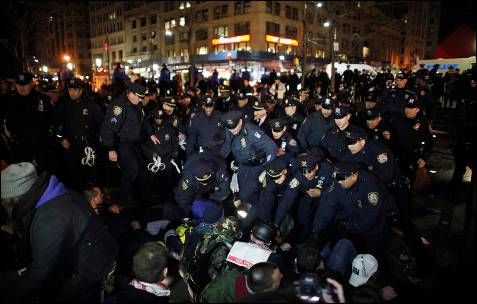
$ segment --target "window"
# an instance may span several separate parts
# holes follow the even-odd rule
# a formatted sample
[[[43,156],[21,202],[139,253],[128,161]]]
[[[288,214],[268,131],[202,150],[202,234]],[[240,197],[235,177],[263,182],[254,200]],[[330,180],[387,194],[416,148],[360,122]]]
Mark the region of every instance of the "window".
[[[153,44],[153,49],[155,52],[158,48],[157,44]]]
[[[179,34],[179,38],[180,42],[185,42],[189,41],[189,33],[187,32],[182,32]]]
[[[188,49],[180,49],[180,56],[188,56]]]
[[[146,17],[142,17],[140,20],[140,26],[142,27],[146,26]]]
[[[280,24],[271,22],[266,22],[266,33],[269,34],[276,35],[280,35]]]
[[[288,38],[297,38],[297,28],[289,26],[286,26],[285,32],[285,36]]]
[[[293,7],[291,7],[287,5],[286,8],[286,12],[285,14],[286,18],[294,20],[298,20],[298,9]]]
[[[180,17],[179,20],[179,25],[181,26],[185,26],[186,24],[186,17]]]
[[[145,46],[142,47],[142,52],[147,52],[147,47]]]
[[[165,38],[165,45],[170,45],[174,44],[175,40],[174,38],[174,34],[170,34],[172,35],[166,35]]]
[[[196,49],[196,54],[201,55],[207,55],[208,53],[208,48],[205,46],[203,46]]]
[[[278,2],[274,2],[274,10],[273,14],[277,16],[280,16],[281,4]]]
[[[221,17],[223,18],[228,16],[228,5],[226,4],[224,5],[222,5],[221,13]]]
[[[240,15],[245,14],[250,12],[250,8],[251,4],[250,1],[235,1],[235,15]]]
[[[238,23],[234,25],[234,31],[235,35],[241,35],[250,34],[250,22],[241,22],[243,23]]]
[[[115,61],[116,59],[116,52],[114,51],[112,51],[112,60]]]
[[[146,41],[147,40],[147,36],[146,33],[142,33],[141,36],[141,41]]]
[[[267,1],[266,4],[266,13],[272,14],[273,8],[273,2],[271,1]]]
[[[134,35],[132,37],[133,42],[137,42],[137,37],[138,36]]]
[[[208,38],[208,33],[206,29],[200,29],[195,32],[196,41],[200,41],[205,40]]]
[[[176,22],[175,19],[168,19],[170,20],[165,20],[165,24],[164,26],[166,31],[171,29],[172,28],[176,26]]]
[[[168,12],[174,10],[175,8],[175,2],[173,1],[165,1],[164,4],[164,12]]]
[[[220,6],[216,6],[214,9],[214,11],[213,16],[214,20],[222,18],[221,17],[221,8]]]
[[[132,53],[136,53],[137,52],[137,48],[135,46],[132,51]]]
[[[246,14],[250,12],[251,2],[252,1],[243,1],[243,7],[244,5],[243,12],[245,14]]]
[[[214,37],[228,37],[228,26],[223,26],[219,27],[215,27],[214,30]]]
[[[201,22],[208,21],[208,11],[209,10],[205,9],[204,10],[196,12],[195,18],[197,22]]]
[[[267,43],[267,52],[274,53],[278,52],[277,51],[277,44],[275,43]]]
[[[132,20],[132,29],[135,29],[136,27],[136,20]]]
[[[118,53],[119,59],[119,61],[122,61],[123,55],[123,51],[121,50],[119,50],[119,55]]]
[[[151,15],[150,18],[150,24],[156,24],[157,22],[157,15],[155,14],[153,15]]]

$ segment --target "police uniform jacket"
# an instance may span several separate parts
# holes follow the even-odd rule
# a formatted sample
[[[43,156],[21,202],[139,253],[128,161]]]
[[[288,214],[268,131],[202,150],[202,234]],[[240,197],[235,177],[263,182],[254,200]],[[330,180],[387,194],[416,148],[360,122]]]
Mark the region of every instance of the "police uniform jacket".
[[[15,92],[8,98],[5,116],[6,120],[6,126],[8,130],[14,138],[21,138],[26,139],[37,138],[45,138],[49,136],[52,123],[53,107],[48,96],[33,89],[28,96],[22,96]]]
[[[221,113],[214,110],[211,117],[207,117],[203,111],[200,112],[191,119],[190,127],[188,128],[187,139],[187,154],[190,155],[200,147],[204,147],[208,146],[213,142],[215,142],[214,137],[218,134],[225,132],[223,129],[219,127],[219,123],[221,115]]]
[[[268,137],[262,129],[248,122],[244,122],[238,135],[233,135],[228,129],[225,134],[225,141],[219,154],[225,158],[231,151],[233,154],[235,159],[239,165],[252,166],[262,165],[269,162],[275,158],[276,156],[277,147],[271,138]]]
[[[287,124],[287,131],[296,137],[299,129],[306,118],[303,115],[298,112],[298,105],[297,107],[297,111],[291,116],[286,115],[285,111],[284,113],[283,111],[282,115],[279,115],[279,118],[286,120]]]
[[[299,147],[297,142],[291,134],[286,131],[285,131],[281,138],[277,139],[273,139],[273,135],[269,135],[276,145],[278,147],[284,148],[285,152],[285,154],[278,157],[289,163],[299,152]]]
[[[404,99],[405,91],[409,89],[405,88],[401,89],[397,88],[393,88],[395,89],[388,90],[384,90],[383,93],[382,99],[384,112],[388,114],[389,115],[394,115],[391,113],[403,113],[404,111],[405,104],[404,103]]]
[[[199,197],[203,199],[209,199],[218,202],[222,202],[230,193],[229,183],[230,183],[224,160],[216,156],[208,154],[195,154],[189,158],[189,159],[185,165],[183,175],[179,182],[178,186],[175,191],[175,199],[184,213],[185,217],[189,215],[191,204],[195,198]],[[214,179],[205,185],[199,182],[191,173],[191,169],[205,159],[213,161],[215,174],[210,178]]]
[[[148,162],[152,162],[154,157],[158,156],[161,157],[161,162],[166,164],[170,162],[171,159],[177,158],[179,148],[177,131],[169,125],[164,124],[161,126],[155,125],[151,118],[146,120],[144,126],[146,135],[141,142],[141,147],[145,158]],[[155,135],[159,139],[160,143],[156,145],[150,138],[151,135]]]
[[[96,143],[99,139],[99,132],[104,119],[104,115],[99,106],[91,100],[89,100],[82,96],[79,101],[75,101],[68,99],[58,105],[57,113],[58,117],[57,124],[57,138],[67,138],[70,142],[79,141],[88,142],[88,144]]]
[[[364,125],[364,130],[366,130],[368,137],[378,141],[384,144],[392,151],[394,151],[394,143],[395,137],[394,132],[391,126],[382,117],[382,119],[379,123],[374,129],[370,129],[365,126]],[[384,135],[385,132],[388,132],[390,135],[388,140]]]
[[[350,123],[344,130],[339,129],[336,125],[328,129],[323,136],[321,140],[321,146],[328,152],[330,157],[334,160],[341,161],[345,155],[350,154],[350,152],[345,142],[345,132],[351,128],[356,127]]]
[[[241,111],[242,113],[242,117],[243,117],[245,121],[250,121],[252,120],[254,116],[253,115],[254,110],[252,106],[252,103],[249,101],[245,106],[241,107],[240,107],[237,105],[233,105],[230,109],[230,111]]]
[[[383,184],[371,173],[360,169],[357,183],[349,189],[343,189],[337,182],[332,190],[322,195],[320,204],[315,222],[314,232],[318,234],[326,229],[331,222],[337,217],[337,213],[343,221],[348,232],[359,234],[376,233],[382,232],[385,222],[386,203],[388,196]]]
[[[324,118],[321,112],[315,112],[309,115],[304,121],[302,125],[298,131],[297,137],[300,144],[303,150],[306,150],[312,147],[316,146],[320,146],[321,140],[327,130],[335,126],[334,120],[332,116]]]
[[[123,95],[112,101],[106,112],[105,118],[101,130],[101,138],[103,143],[110,151],[115,150],[118,143],[118,141],[123,142],[136,142],[140,140],[141,129],[144,116],[141,104],[134,105],[129,101],[125,95]]]
[[[272,214],[274,208],[275,202],[277,206],[281,206],[283,202],[285,192],[291,179],[288,174],[285,180],[282,184],[275,183],[273,179],[266,175],[261,188],[259,199],[259,215],[261,219],[267,221],[271,220]]]
[[[319,168],[315,176],[312,180],[308,180],[301,172],[297,172],[290,180],[288,183],[282,199],[277,209],[275,219],[275,224],[280,224],[297,198],[302,194],[304,198],[315,199],[308,196],[307,191],[314,188],[319,188],[323,193],[330,190],[334,186],[334,181],[332,177],[333,171],[333,167],[326,160],[318,164]]]

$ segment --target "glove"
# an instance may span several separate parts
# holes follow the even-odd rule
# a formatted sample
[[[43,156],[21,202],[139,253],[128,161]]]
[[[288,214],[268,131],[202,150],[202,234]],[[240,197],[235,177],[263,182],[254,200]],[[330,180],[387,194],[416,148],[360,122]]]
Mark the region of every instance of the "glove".
[[[232,176],[230,186],[230,188],[233,193],[237,193],[239,190],[239,186],[238,182],[237,173],[234,173]]]
[[[236,172],[239,168],[239,167],[235,165],[235,161],[231,161],[230,167],[233,172]]]
[[[262,184],[264,180],[266,175],[266,171],[264,171],[259,175],[258,179],[260,184]]]
[[[180,148],[184,151],[186,150],[186,141],[187,140],[183,139],[181,140],[180,140],[178,144],[179,144]]]

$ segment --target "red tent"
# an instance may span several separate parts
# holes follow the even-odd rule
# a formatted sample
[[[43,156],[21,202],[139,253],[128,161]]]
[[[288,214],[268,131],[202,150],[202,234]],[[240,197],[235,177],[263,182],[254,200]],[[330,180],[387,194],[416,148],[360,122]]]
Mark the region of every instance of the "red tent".
[[[437,46],[434,54],[434,58],[464,58],[474,56],[476,55],[476,33],[475,29],[470,27],[466,25],[462,25],[455,30],[449,35]]]

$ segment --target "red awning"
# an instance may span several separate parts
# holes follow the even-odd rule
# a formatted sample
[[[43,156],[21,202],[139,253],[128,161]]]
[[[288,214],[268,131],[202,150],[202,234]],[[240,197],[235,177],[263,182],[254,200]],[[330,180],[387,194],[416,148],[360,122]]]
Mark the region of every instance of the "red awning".
[[[448,36],[437,46],[434,54],[434,58],[463,58],[468,57],[475,56],[476,37],[476,33],[474,29],[466,25],[462,25],[453,32]]]

